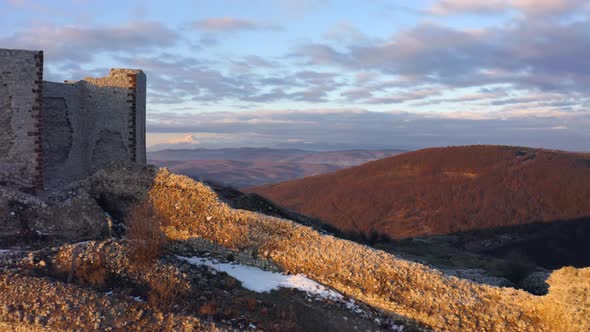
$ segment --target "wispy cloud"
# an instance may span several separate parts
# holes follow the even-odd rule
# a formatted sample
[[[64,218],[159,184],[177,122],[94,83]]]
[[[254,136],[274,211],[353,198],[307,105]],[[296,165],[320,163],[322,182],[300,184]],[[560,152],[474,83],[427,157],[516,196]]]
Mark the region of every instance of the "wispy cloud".
[[[588,92],[590,84],[590,39],[587,32],[590,31],[590,18],[566,23],[556,24],[533,19],[518,20],[507,26],[486,28],[477,30],[458,29],[430,23],[425,23],[393,35],[389,41],[360,46],[352,44],[345,48],[337,49],[330,45],[314,43],[299,47],[292,55],[304,60],[308,65],[335,66],[354,71],[363,71],[370,69],[381,73],[403,77],[414,84],[438,84],[450,87],[475,87],[496,84],[509,84],[518,89],[553,91]],[[562,47],[554,47],[557,40]]]
[[[193,27],[207,32],[222,33],[246,31],[265,30],[280,30],[279,26],[271,24],[264,24],[250,20],[231,17],[215,17],[194,21],[192,24]]]
[[[430,12],[437,15],[449,15],[466,13],[487,14],[504,12],[510,10],[516,10],[530,16],[550,16],[567,14],[571,14],[588,5],[588,2],[584,0],[440,0],[432,5]]]
[[[91,27],[69,26],[59,26],[48,24],[36,26],[16,32],[9,36],[0,39],[0,45],[9,48],[32,49],[40,49],[45,51],[52,62],[69,61],[80,63],[87,63],[93,60],[95,56],[102,53],[125,52],[139,52],[152,50],[160,48],[173,46],[180,38],[179,34],[175,31],[155,22],[138,21],[116,26]]]

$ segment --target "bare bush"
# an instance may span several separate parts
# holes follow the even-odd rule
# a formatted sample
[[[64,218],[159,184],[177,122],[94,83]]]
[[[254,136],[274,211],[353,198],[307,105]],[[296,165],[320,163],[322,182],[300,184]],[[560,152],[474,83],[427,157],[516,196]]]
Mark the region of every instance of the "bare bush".
[[[135,206],[129,213],[126,220],[128,242],[133,266],[129,267],[139,272],[147,270],[151,270],[156,271],[156,261],[161,254],[166,244],[167,240],[161,229],[164,219],[161,214],[153,207],[152,202],[148,200]],[[163,309],[167,309],[174,305],[178,299],[187,293],[189,288],[185,280],[180,277],[172,270],[168,271],[160,271],[149,275],[146,279],[147,286],[149,290],[147,297],[150,304]]]
[[[154,262],[160,255],[166,243],[166,239],[161,230],[161,223],[162,219],[159,213],[155,210],[150,202],[146,201],[135,206],[129,213],[126,219],[127,233],[127,237],[129,241],[130,252],[131,256],[135,263],[142,265],[148,265]]]
[[[182,297],[188,293],[190,289],[190,285],[185,280],[181,278],[171,269],[168,273],[162,272],[156,274],[148,280],[149,293],[148,294],[148,300],[150,304],[161,309],[167,309],[176,303],[178,299]]]
[[[82,254],[77,250],[65,250],[59,252],[56,257],[55,267],[58,274],[65,276],[67,283],[75,281],[83,285],[89,285],[97,288],[101,288],[105,286],[111,274],[108,267],[103,253],[98,251],[86,252]]]

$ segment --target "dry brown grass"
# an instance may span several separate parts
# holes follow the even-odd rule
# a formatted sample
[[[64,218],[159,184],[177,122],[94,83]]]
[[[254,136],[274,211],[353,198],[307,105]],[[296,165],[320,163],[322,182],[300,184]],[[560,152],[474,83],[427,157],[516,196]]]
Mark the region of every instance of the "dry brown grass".
[[[65,245],[56,254],[54,263],[55,275],[59,279],[77,284],[86,285],[99,289],[104,288],[118,287],[122,283],[126,283],[143,297],[147,298],[149,304],[165,312],[177,303],[182,304],[184,296],[191,292],[191,283],[187,276],[180,271],[175,265],[154,259],[148,266],[143,262],[138,265],[132,257],[128,247],[119,243],[107,241],[108,242],[94,242],[83,244]]]
[[[228,328],[220,328],[211,323],[204,323],[192,314],[180,314],[161,311],[143,302],[138,302],[127,296],[114,296],[108,295],[91,287],[81,287],[76,284],[69,284],[57,282],[53,279],[3,271],[0,275],[0,331],[209,331],[226,331]]]
[[[227,248],[253,248],[285,271],[292,273],[302,273],[347,295],[384,310],[396,313],[420,322],[437,330],[459,331],[474,330],[513,331],[554,331],[558,326],[560,331],[588,330],[590,324],[589,289],[582,285],[590,284],[587,280],[579,284],[563,283],[563,290],[554,288],[554,282],[550,280],[551,289],[547,296],[539,297],[515,289],[486,286],[446,276],[425,266],[399,259],[392,255],[351,242],[320,234],[312,229],[283,220],[241,210],[235,210],[220,202],[217,197],[208,187],[184,177],[173,175],[164,170],[159,173],[149,194],[157,208],[165,207],[174,199],[174,209],[165,209],[164,217],[170,222],[164,230],[170,239],[179,240],[202,238]],[[573,269],[581,281],[590,271]],[[570,273],[564,279],[572,280],[574,273]],[[332,270],[332,266],[337,266],[337,272]]]
[[[89,285],[98,288],[104,287],[110,275],[109,267],[107,267],[106,260],[103,253],[99,252],[93,252],[81,256],[77,250],[72,250],[70,251],[60,251],[56,258],[56,272],[63,276],[68,283],[74,281],[83,285]]]
[[[101,254],[97,254],[96,260],[91,261],[91,263],[87,264],[81,264],[76,271],[76,275],[82,284],[87,284],[95,287],[99,287],[104,286],[107,280],[109,275],[109,271],[105,265],[104,258]]]
[[[149,289],[148,298],[149,303],[161,309],[168,309],[189,292],[189,287],[184,280],[175,275],[173,271],[169,273],[160,273],[153,276],[155,277],[148,279],[148,285]]]
[[[127,237],[129,241],[130,253],[135,264],[142,265],[150,265],[160,256],[166,243],[166,238],[161,231],[162,217],[153,207],[150,201],[146,201],[137,205],[131,209],[126,219],[127,233]]]

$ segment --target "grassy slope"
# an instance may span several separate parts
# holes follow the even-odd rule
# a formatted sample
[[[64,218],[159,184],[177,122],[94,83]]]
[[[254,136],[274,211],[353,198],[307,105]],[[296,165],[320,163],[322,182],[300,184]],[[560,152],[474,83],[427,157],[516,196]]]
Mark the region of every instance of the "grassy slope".
[[[169,238],[178,241],[187,241],[194,238],[203,238],[228,248],[249,250],[261,259],[269,259],[286,271],[293,273],[303,273],[346,294],[388,311],[406,316],[436,329],[456,331],[469,330],[518,331],[541,330],[577,331],[590,329],[590,283],[590,269],[565,268],[554,272],[549,281],[550,293],[543,297],[508,288],[500,288],[476,284],[452,277],[448,277],[423,265],[399,259],[389,254],[348,241],[320,234],[307,227],[289,221],[241,210],[235,210],[220,202],[215,193],[208,187],[184,177],[160,171],[149,194],[155,206],[165,217],[167,221],[164,230]]]

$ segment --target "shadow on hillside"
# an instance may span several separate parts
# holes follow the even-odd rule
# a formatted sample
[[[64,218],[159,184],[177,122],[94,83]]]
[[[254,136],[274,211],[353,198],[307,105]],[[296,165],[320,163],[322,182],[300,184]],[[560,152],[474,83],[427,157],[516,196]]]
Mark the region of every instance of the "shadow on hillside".
[[[502,259],[508,256],[518,256],[537,266],[549,269],[556,269],[566,266],[583,267],[590,266],[590,240],[590,216],[569,220],[561,220],[470,231],[441,235],[394,240],[385,234],[374,231],[368,234],[356,232],[345,232],[316,218],[311,217],[286,209],[259,195],[252,193],[245,194],[236,189],[213,183],[208,183],[224,201],[234,208],[259,212],[277,217],[289,219],[297,222],[331,234],[338,237],[373,246],[383,249],[411,251],[411,247],[415,247],[414,254],[436,254],[444,246],[466,253],[488,256]]]
[[[583,267],[590,266],[590,240],[590,216],[569,220],[558,220],[550,222],[505,227],[453,234],[467,251],[486,254],[496,257],[502,257],[517,250],[530,259],[537,265],[550,269],[556,269],[566,266]]]
[[[235,209],[240,209],[262,213],[271,216],[291,220],[304,225],[311,227],[316,230],[332,233],[335,233],[339,230],[323,223],[320,219],[301,214],[282,207],[267,199],[255,193],[244,193],[236,188],[212,181],[204,182],[213,189],[220,199],[226,203],[231,207]]]
[[[566,266],[583,267],[590,266],[590,240],[590,216],[571,220],[559,220],[550,222],[511,226],[442,235],[394,240],[375,232],[368,235],[356,233],[341,233],[339,236],[372,246],[408,259],[443,269],[457,270],[466,269],[480,269],[492,276],[507,279],[515,288],[521,288],[539,295],[544,294],[546,290],[532,290],[527,286],[531,275],[546,270],[555,270]]]

